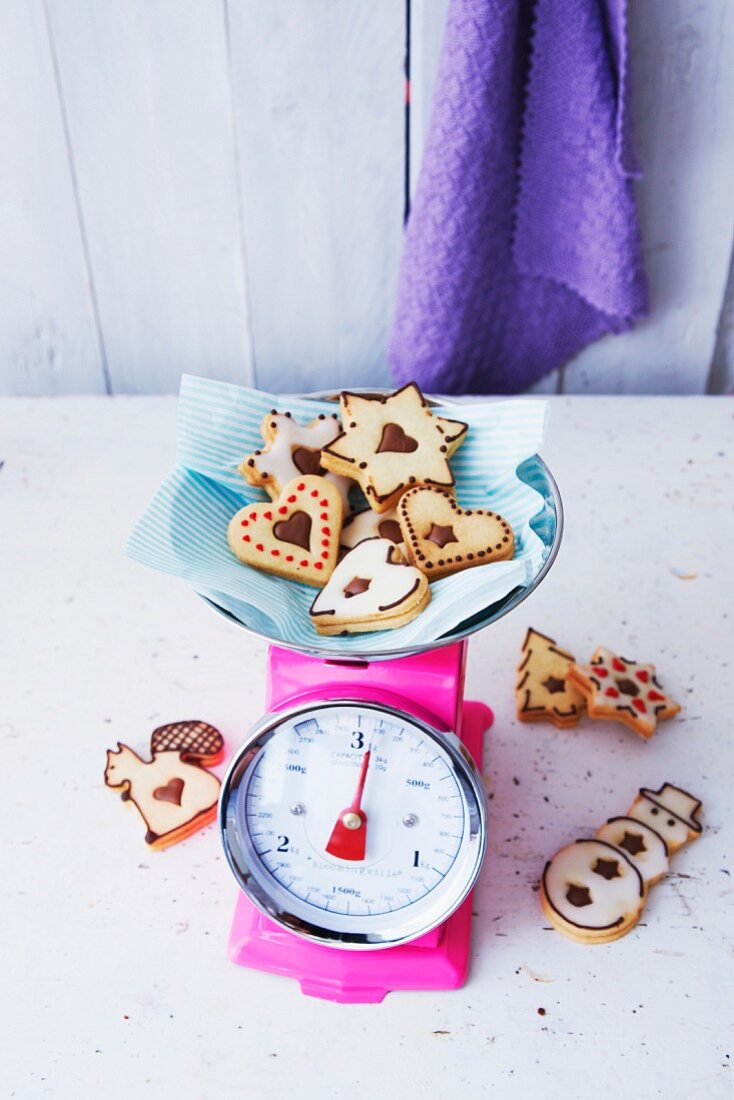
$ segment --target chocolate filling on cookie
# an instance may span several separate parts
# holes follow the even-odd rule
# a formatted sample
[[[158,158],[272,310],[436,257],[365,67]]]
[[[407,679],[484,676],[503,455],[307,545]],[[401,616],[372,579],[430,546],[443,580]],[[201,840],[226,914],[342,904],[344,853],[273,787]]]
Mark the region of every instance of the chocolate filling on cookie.
[[[418,442],[412,437],[406,434],[400,425],[393,423],[388,423],[384,426],[379,446],[376,453],[388,452],[405,453],[411,453],[417,450],[418,446]]]
[[[296,545],[306,550],[310,549],[310,535],[312,523],[311,518],[308,514],[302,511],[296,511],[286,520],[277,522],[273,528],[273,534],[278,540]]]

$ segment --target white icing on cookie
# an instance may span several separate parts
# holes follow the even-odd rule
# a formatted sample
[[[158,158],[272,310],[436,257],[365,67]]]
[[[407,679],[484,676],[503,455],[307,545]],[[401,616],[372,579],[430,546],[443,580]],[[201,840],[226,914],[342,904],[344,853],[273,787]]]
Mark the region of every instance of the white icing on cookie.
[[[641,875],[630,859],[620,850],[599,840],[590,839],[578,841],[560,850],[547,865],[543,873],[543,886],[548,902],[561,918],[578,927],[597,931],[614,928],[632,919],[643,908],[645,891]]]
[[[667,845],[670,852],[674,853],[691,839],[691,831],[686,823],[664,807],[646,796],[640,794],[628,811],[628,815],[650,827],[661,836]]]
[[[304,474],[317,474],[334,483],[341,493],[345,514],[349,511],[348,492],[352,482],[347,478],[316,468],[300,468],[293,459],[299,448],[313,452],[320,451],[340,433],[340,425],[336,414],[316,418],[306,425],[298,424],[291,416],[275,412],[265,419],[264,427],[270,440],[259,454],[255,452],[243,462],[241,473],[247,465],[261,476],[268,475],[265,486],[272,495],[278,495],[287,483]]]
[[[378,513],[369,508],[363,511],[356,513],[343,525],[340,540],[341,545],[348,548],[352,548],[362,541],[369,538],[385,538],[399,546],[404,546],[395,508],[382,513]]]
[[[669,870],[668,849],[666,843],[656,831],[635,818],[620,816],[611,819],[597,831],[597,838],[623,850],[625,854],[636,866],[646,884],[656,881]]]
[[[334,571],[327,584],[316,598],[311,608],[311,615],[354,621],[384,614],[390,616],[399,614],[410,598],[427,584],[422,574],[412,566],[390,560],[397,554],[395,544],[386,539],[372,538],[361,542],[346,554]]]

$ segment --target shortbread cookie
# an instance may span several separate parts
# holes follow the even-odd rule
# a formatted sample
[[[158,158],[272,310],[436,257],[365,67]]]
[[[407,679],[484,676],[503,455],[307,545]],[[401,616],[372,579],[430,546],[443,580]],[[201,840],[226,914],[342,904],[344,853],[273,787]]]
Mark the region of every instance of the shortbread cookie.
[[[230,521],[227,534],[230,547],[241,562],[270,573],[317,587],[324,586],[337,563],[342,516],[342,501],[338,488],[323,477],[312,475],[297,478],[287,484],[278,498],[273,502],[245,506]]]
[[[322,465],[334,473],[354,478],[361,485],[370,506],[382,514],[396,505],[401,495],[414,485],[434,485],[448,489],[455,484],[448,460],[466,436],[467,424],[433,415],[416,384],[410,383],[389,396],[366,397],[346,392],[340,395],[343,432],[322,451]]]
[[[643,878],[631,859],[621,850],[599,839],[578,840],[562,849],[546,864],[541,881],[541,900],[544,913],[553,926],[573,940],[584,943],[606,943],[627,933],[638,921],[645,903],[645,887]]]
[[[162,849],[185,838],[215,819],[220,786],[219,780],[203,765],[212,766],[222,759],[224,744],[218,730],[206,723],[197,721],[173,723],[156,729],[151,738],[151,761],[145,761],[130,748],[119,742],[116,750],[108,750],[104,784],[113,789],[121,789],[121,799],[135,807],[146,827],[145,841],[152,849]]]
[[[427,579],[420,571],[405,563],[394,543],[385,539],[374,538],[362,541],[346,554],[334,571],[329,581],[313,602],[309,613],[319,634],[328,635],[375,631],[401,626],[412,620],[430,601],[430,589]]]
[[[541,881],[541,900],[544,912],[555,928],[580,943],[604,943],[619,938],[636,923],[646,901],[648,889],[669,871],[669,855],[701,834],[702,828],[698,820],[702,802],[682,789],[665,782],[657,791],[642,788],[626,815],[609,819],[598,831],[595,839],[581,840],[562,849],[546,864]]]
[[[682,707],[665,693],[655,675],[655,665],[641,664],[618,656],[604,646],[599,646],[593,655],[590,664],[573,664],[568,671],[569,681],[585,695],[589,717],[619,721],[647,740],[654,735],[658,720],[673,717]]]
[[[383,513],[376,513],[371,507],[354,514],[343,522],[340,543],[343,550],[350,550],[360,542],[368,538],[380,538],[387,539],[399,546],[402,553],[404,549],[403,536],[397,516],[397,510],[393,509]]]
[[[569,681],[568,672],[575,659],[572,655],[558,646],[555,640],[529,627],[522,648],[522,658],[517,670],[516,691],[517,715],[522,722],[549,720],[558,728],[569,728],[577,725],[585,708],[584,695]]]
[[[408,559],[432,580],[455,573],[464,569],[513,558],[514,553],[514,537],[509,523],[496,513],[478,509],[464,510],[459,507],[451,493],[431,487],[420,486],[409,490],[399,500],[398,513],[407,553]]]
[[[340,431],[338,414],[321,414],[306,425],[297,424],[290,412],[280,413],[273,409],[262,421],[261,430],[265,446],[246,457],[237,469],[250,484],[263,487],[272,499],[279,496],[286,484],[303,475],[323,475],[337,486],[341,495],[344,513],[349,511],[348,493],[352,483],[350,479],[329,473],[321,466],[321,450],[337,437]]]
[[[694,840],[701,835],[702,827],[697,818],[703,803],[682,789],[666,783],[657,791],[642,788],[628,811],[628,816],[647,825],[660,835],[665,842],[671,854],[675,853],[684,845]]]
[[[635,818],[620,816],[608,820],[596,833],[597,838],[623,850],[627,856],[635,864],[647,887],[659,881],[669,870],[669,849],[664,839],[654,830]]]

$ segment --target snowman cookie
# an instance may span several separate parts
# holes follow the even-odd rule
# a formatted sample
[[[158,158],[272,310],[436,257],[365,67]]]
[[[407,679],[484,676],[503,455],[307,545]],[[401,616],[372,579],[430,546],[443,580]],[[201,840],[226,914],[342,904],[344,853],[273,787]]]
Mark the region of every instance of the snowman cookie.
[[[238,471],[250,484],[263,487],[272,499],[278,497],[286,484],[303,475],[325,476],[336,485],[340,493],[345,514],[349,511],[348,493],[352,482],[347,478],[326,472],[321,463],[321,452],[324,446],[333,441],[340,432],[338,414],[321,414],[306,425],[297,424],[290,412],[280,413],[272,409],[262,421],[261,430],[265,446],[246,457],[238,467]]]
[[[433,415],[417,384],[410,383],[389,396],[368,397],[346,392],[340,395],[342,433],[322,450],[322,465],[333,473],[353,478],[360,484],[370,506],[380,514],[395,506],[403,493],[416,485],[433,485],[447,489],[454,486],[454,478],[447,461],[465,439],[468,424]]]
[[[560,850],[546,865],[542,876],[540,893],[543,910],[552,925],[570,938],[583,943],[605,943],[621,937],[635,925],[644,907],[649,888],[667,873],[669,855],[701,834],[702,829],[698,817],[702,802],[681,788],[665,782],[657,791],[642,788],[626,815],[609,819],[597,832],[596,838],[580,840]]]
[[[399,500],[398,513],[409,560],[432,580],[469,568],[513,558],[514,552],[514,536],[509,523],[501,516],[490,511],[475,509],[465,510],[459,507],[451,493],[431,486],[422,486],[408,490]]]
[[[323,477],[313,475],[299,477],[288,483],[274,501],[262,504],[248,505],[235,514],[228,526],[227,538],[231,550],[241,562],[272,574],[318,587],[324,585],[336,566],[342,517],[342,500],[337,486]]]
[[[414,619],[430,600],[430,588],[427,580],[421,572],[405,562],[394,543],[387,539],[373,538],[362,541],[345,555],[311,606],[310,615],[318,633],[325,635],[374,631],[399,627]]]
[[[589,664],[573,664],[568,671],[568,677],[573,686],[583,693],[589,717],[617,721],[625,725],[647,740],[655,733],[658,720],[670,718],[680,711],[681,706],[665,693],[655,674],[655,665],[643,664],[619,656],[606,647],[600,645],[593,655]]]

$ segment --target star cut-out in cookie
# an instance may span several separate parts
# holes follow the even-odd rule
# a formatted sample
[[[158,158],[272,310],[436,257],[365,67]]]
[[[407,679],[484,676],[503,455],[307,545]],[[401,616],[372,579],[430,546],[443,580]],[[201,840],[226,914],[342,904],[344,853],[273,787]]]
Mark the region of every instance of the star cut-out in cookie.
[[[568,671],[569,681],[585,695],[589,717],[620,721],[648,740],[655,733],[658,720],[673,717],[682,707],[665,693],[655,674],[655,665],[636,662],[619,656],[606,647],[599,646],[588,665],[573,664]]]
[[[647,850],[643,837],[639,834],[625,831],[624,835],[617,845],[633,856],[637,855]]]
[[[322,452],[322,465],[333,473],[357,479],[373,510],[383,512],[396,504],[403,492],[414,485],[432,485],[450,489],[455,484],[448,460],[462,442],[468,429],[468,424],[433,415],[417,384],[410,383],[391,395],[379,397],[367,397],[347,392],[340,395],[342,431]]]
[[[607,860],[599,857],[592,869],[594,873],[598,874],[609,881],[616,877],[620,877],[619,863],[614,859]]]

